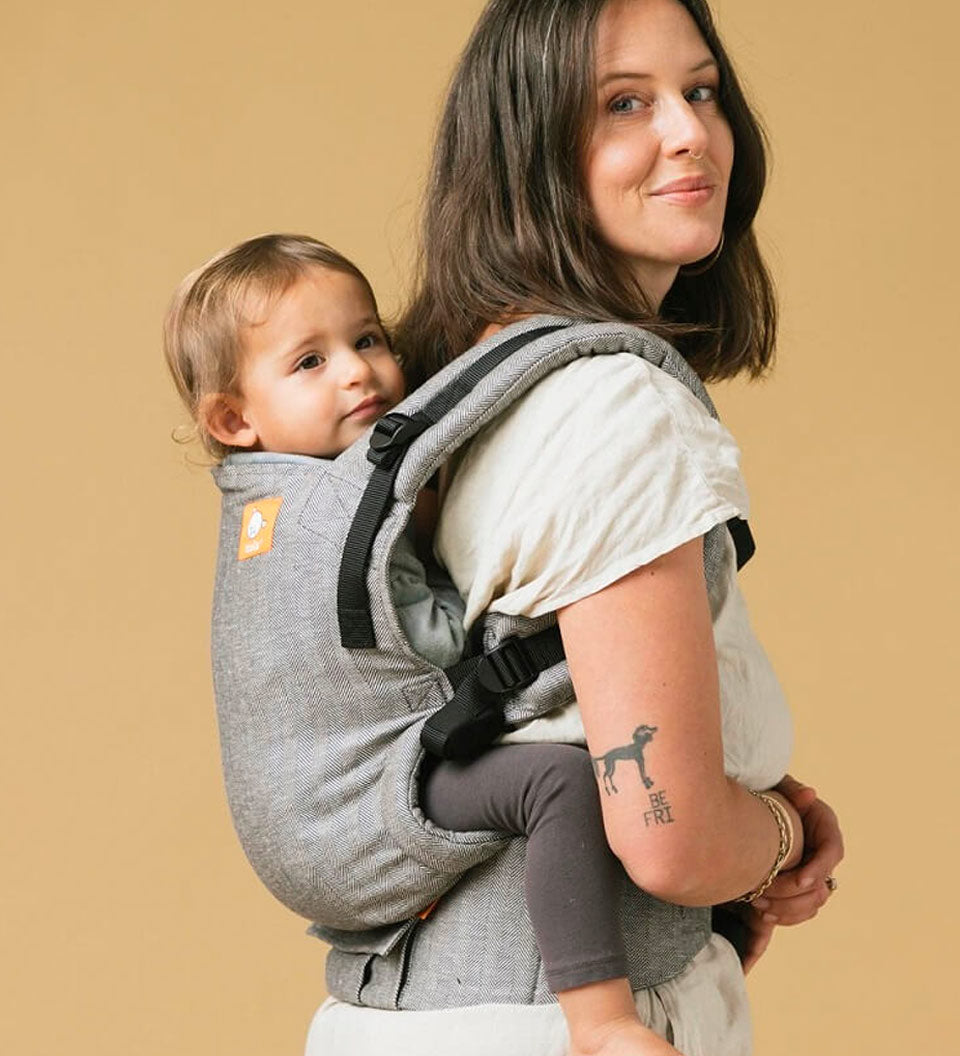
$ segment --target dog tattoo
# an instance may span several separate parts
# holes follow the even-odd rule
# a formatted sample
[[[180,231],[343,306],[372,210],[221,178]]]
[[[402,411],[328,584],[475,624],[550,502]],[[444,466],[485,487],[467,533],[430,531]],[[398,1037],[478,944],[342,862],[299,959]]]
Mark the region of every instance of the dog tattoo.
[[[619,791],[613,781],[616,763],[621,760],[633,760],[637,763],[645,789],[651,788],[655,782],[647,776],[643,752],[644,746],[651,741],[658,728],[650,725],[641,725],[634,730],[632,743],[612,749],[600,757],[592,757],[598,777],[600,776],[600,763],[604,767],[602,775],[603,786],[608,795]]]

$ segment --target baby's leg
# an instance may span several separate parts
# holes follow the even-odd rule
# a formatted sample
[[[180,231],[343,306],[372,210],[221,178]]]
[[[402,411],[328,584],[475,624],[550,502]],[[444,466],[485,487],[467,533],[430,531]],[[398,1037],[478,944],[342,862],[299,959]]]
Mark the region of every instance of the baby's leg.
[[[528,837],[525,884],[528,909],[543,961],[546,977],[566,1016],[574,1054],[666,1056],[678,1051],[640,1023],[626,977],[627,963],[617,916],[622,869],[606,842],[592,761],[587,751],[567,744],[499,745],[469,763],[440,762],[424,779],[422,799],[423,812],[440,827],[458,831],[492,828]]]

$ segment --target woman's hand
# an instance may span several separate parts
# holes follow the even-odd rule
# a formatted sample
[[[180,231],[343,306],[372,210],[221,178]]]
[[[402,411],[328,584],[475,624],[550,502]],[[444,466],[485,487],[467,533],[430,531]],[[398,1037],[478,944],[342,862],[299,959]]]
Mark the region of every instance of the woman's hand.
[[[836,815],[829,805],[817,797],[816,791],[788,776],[775,788],[793,804],[802,820],[804,836],[804,854],[799,866],[780,874],[763,895],[752,904],[752,908],[762,913],[761,922],[769,926],[798,924],[813,918],[833,893],[825,882],[844,856],[843,838]]]
[[[832,893],[825,880],[843,857],[843,841],[836,815],[828,805],[819,799],[814,789],[799,782],[788,775],[775,789],[794,806],[801,819],[805,844],[804,855],[797,867],[780,874],[763,895],[752,903],[732,902],[724,904],[724,910],[737,916],[747,929],[748,936],[742,962],[744,974],[748,974],[769,946],[776,926],[797,924],[813,918]]]

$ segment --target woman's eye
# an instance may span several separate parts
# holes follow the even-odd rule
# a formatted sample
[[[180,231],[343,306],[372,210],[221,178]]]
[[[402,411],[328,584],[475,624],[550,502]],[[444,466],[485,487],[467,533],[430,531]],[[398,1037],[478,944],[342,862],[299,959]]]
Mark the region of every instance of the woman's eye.
[[[687,99],[691,102],[695,103],[700,102],[717,102],[718,91],[716,87],[708,85],[702,85],[694,88],[687,95]]]
[[[322,364],[323,360],[319,354],[312,353],[305,356],[297,363],[296,370],[309,370],[317,368]]]
[[[615,114],[627,114],[639,109],[643,105],[641,100],[637,96],[631,95],[625,95],[614,98],[609,104],[608,109]]]

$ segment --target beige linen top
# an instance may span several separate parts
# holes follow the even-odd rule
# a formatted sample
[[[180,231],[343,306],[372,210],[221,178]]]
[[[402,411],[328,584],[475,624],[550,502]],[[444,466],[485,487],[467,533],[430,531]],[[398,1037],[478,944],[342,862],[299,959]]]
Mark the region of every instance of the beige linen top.
[[[646,563],[732,517],[748,515],[749,502],[733,437],[683,384],[636,355],[625,353],[581,358],[547,376],[474,439],[455,462],[439,521],[434,547],[466,602],[467,627],[486,609],[530,617],[542,615],[598,591]],[[792,723],[779,682],[753,630],[737,580],[734,545],[728,535],[725,571],[709,592],[719,673],[726,774],[754,789],[769,788],[786,773],[792,746]],[[585,743],[578,707],[575,703],[509,734],[507,740]]]

